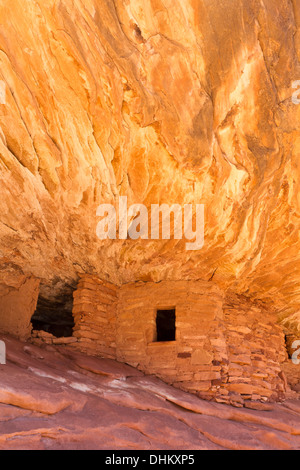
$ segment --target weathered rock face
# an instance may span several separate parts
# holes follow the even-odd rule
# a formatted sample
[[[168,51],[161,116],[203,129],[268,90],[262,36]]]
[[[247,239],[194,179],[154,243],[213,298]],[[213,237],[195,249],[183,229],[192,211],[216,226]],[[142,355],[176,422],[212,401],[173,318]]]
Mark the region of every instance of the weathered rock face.
[[[1,333],[11,333],[20,338],[25,340],[30,336],[32,328],[31,319],[36,307],[39,293],[39,282],[36,278],[22,276],[24,277],[14,278],[14,282],[7,284],[7,277],[6,280],[6,284],[0,284],[0,317]]]
[[[1,277],[4,281],[8,273],[29,274],[41,279],[41,293],[46,299],[75,286],[78,271],[95,273],[118,284],[134,280],[191,279],[208,280],[215,271],[214,281],[222,287],[276,304],[281,319],[297,312],[299,304],[300,247],[299,236],[299,147],[300,107],[292,103],[292,82],[300,78],[299,55],[300,4],[294,0],[237,1],[197,0],[93,0],[75,1],[37,0],[33,3],[12,0],[0,2],[0,78],[6,85],[6,103],[0,105],[0,238]],[[102,203],[116,204],[119,195],[128,196],[128,204],[143,203],[148,207],[156,203],[205,203],[205,244],[200,251],[186,251],[184,240],[122,240],[100,241],[96,236],[96,207]]]
[[[247,404],[248,409],[238,409],[222,404],[210,403],[190,394],[175,389],[152,376],[145,376],[134,368],[106,359],[88,357],[72,351],[66,346],[45,346],[43,349],[3,337],[7,346],[7,365],[0,365],[1,380],[0,385],[0,450],[55,450],[103,449],[148,450],[184,449],[195,450],[298,450],[300,444],[299,401],[291,399],[280,405],[252,402]]]

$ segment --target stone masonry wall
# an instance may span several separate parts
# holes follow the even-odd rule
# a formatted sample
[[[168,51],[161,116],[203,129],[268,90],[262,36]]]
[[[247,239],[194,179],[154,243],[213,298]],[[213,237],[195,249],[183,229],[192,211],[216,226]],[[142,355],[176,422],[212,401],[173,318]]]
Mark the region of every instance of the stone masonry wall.
[[[281,365],[287,358],[284,335],[281,327],[276,324],[276,315],[268,310],[264,306],[253,303],[243,296],[227,295],[224,305],[224,315],[226,326],[226,339],[228,351],[228,382],[225,387],[231,400],[235,400],[239,396],[244,400],[250,400],[277,401],[283,399],[288,389]]]
[[[288,387],[280,365],[287,357],[283,331],[276,323],[276,316],[264,307],[244,297],[231,294],[225,295],[213,282],[191,281],[138,282],[124,285],[119,288],[94,276],[83,275],[74,294],[74,303],[73,310],[75,325],[74,336],[78,341],[68,345],[88,354],[111,358],[130,364],[148,374],[152,374],[180,389],[194,393],[203,398],[241,406],[248,400],[277,401],[284,398]],[[156,321],[157,310],[174,309],[176,313],[176,334],[175,341],[157,342]]]
[[[181,389],[201,394],[212,396],[218,392],[215,384],[222,380],[223,372],[221,362],[226,359],[226,346],[222,306],[223,302],[223,294],[214,284],[206,282],[172,281],[167,281],[159,283],[138,283],[123,285],[120,290],[117,320],[117,360],[131,364],[148,374],[153,374]],[[157,309],[163,309],[176,307],[176,341],[162,342],[156,342],[156,315]]]
[[[73,330],[73,336],[77,338],[77,342],[71,345],[72,347],[88,354],[97,355],[108,358],[116,358],[116,312],[118,297],[118,288],[109,282],[103,281],[92,275],[81,275],[77,289],[74,293],[73,312],[75,326]]]

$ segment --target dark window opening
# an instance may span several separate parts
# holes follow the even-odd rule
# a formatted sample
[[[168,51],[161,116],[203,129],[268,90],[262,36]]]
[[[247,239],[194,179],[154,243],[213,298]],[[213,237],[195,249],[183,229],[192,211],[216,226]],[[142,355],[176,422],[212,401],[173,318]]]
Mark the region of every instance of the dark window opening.
[[[69,337],[73,335],[74,321],[72,312],[73,304],[72,292],[54,299],[46,299],[40,295],[37,304],[36,310],[31,320],[33,330],[45,331],[57,337]]]
[[[157,342],[170,341],[175,341],[175,334],[176,330],[175,325],[175,309],[166,309],[164,310],[157,310],[156,322],[157,338]]]

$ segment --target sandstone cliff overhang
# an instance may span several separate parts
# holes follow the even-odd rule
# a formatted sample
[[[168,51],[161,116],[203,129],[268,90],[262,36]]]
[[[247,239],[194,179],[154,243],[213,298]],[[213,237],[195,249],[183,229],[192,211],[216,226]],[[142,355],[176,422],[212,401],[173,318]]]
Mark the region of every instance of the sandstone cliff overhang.
[[[139,0],[77,1],[38,0],[34,2],[12,0],[0,2],[0,79],[2,83],[0,111],[0,282],[9,286],[8,277],[28,275],[41,279],[41,292],[44,298],[56,298],[76,286],[78,271],[98,274],[116,284],[138,280],[199,279],[206,281],[213,275],[218,286],[276,305],[280,321],[299,312],[299,173],[299,142],[300,108],[292,102],[292,83],[300,78],[299,57],[300,3],[291,0],[257,2],[253,0],[219,2],[186,0],[146,2]],[[100,241],[96,236],[96,209],[102,202],[115,203],[119,195],[127,195],[130,203],[200,203],[206,206],[205,245],[199,252],[187,253],[184,242],[175,240],[149,241],[116,240]],[[285,324],[298,332],[298,315]]]

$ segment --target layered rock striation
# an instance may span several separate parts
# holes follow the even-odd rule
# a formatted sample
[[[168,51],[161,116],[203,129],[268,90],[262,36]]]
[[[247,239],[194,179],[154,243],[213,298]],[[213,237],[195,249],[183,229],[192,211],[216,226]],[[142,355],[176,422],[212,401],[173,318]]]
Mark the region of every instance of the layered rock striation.
[[[65,346],[46,346],[42,348],[18,342],[8,337],[4,337],[7,347],[7,365],[0,365],[1,378],[0,389],[0,450],[7,450],[74,450],[78,449],[127,450],[201,450],[300,450],[299,400],[289,400],[282,404],[265,404],[253,402],[247,404],[248,409],[233,408],[223,404],[211,403],[165,384],[158,379],[144,375],[135,369],[108,359],[92,358],[71,351]]]
[[[44,299],[56,299],[75,288],[79,272],[93,273],[116,284],[134,281],[189,280],[213,280],[221,287],[273,305],[287,329],[298,330],[300,254],[299,231],[299,144],[300,108],[292,100],[293,82],[300,79],[299,56],[300,4],[295,0],[231,1],[181,0],[75,0],[37,0],[33,2],[12,0],[0,2],[0,77],[2,88],[0,111],[0,279],[4,286],[15,276],[33,276],[41,281],[40,294]],[[205,242],[202,250],[187,252],[184,240],[98,240],[96,209],[102,202],[116,205],[119,195],[128,196],[128,204],[141,203],[148,208],[153,204],[205,204]]]

